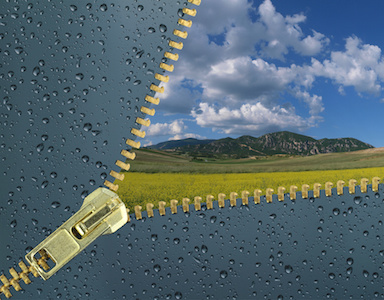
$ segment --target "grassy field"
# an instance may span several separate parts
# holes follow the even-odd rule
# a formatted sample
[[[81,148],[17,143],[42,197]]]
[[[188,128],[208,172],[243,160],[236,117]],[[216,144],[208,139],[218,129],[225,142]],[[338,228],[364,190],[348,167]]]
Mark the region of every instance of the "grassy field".
[[[198,162],[194,161],[189,157],[168,153],[145,149],[136,151],[137,157],[131,166],[130,172],[159,173],[196,173],[201,174],[236,173],[293,172],[302,171],[327,170],[335,170],[365,168],[384,166],[384,149],[379,148],[353,152],[322,154],[304,157],[300,156],[293,157],[287,156],[273,156],[254,159],[220,160],[210,160]]]
[[[384,175],[384,168],[369,168],[365,169],[356,169],[320,171],[292,172],[259,173],[231,174],[193,174],[161,173],[156,174],[140,173],[127,173],[124,182],[120,184],[118,193],[132,212],[135,205],[141,205],[144,209],[146,203],[152,203],[158,208],[158,201],[165,201],[169,207],[170,199],[175,199],[179,200],[179,205],[182,204],[181,200],[185,197],[193,200],[195,196],[200,196],[204,199],[209,194],[214,195],[216,200],[219,193],[225,193],[229,199],[230,192],[236,192],[240,195],[243,190],[247,190],[252,194],[255,188],[261,189],[264,195],[266,188],[273,188],[276,193],[279,186],[285,186],[288,192],[291,185],[296,185],[300,191],[302,184],[309,184],[312,190],[314,183],[321,183],[323,188],[326,181],[333,182],[335,187],[338,180],[344,180],[347,184],[349,179],[360,179],[366,177],[371,181],[372,177],[377,176],[383,179]]]

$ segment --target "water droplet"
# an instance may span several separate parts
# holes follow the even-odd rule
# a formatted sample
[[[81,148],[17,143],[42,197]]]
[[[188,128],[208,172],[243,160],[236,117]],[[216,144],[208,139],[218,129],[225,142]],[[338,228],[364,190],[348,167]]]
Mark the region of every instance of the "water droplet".
[[[36,148],[37,152],[42,152],[44,149],[44,144],[40,143],[42,144],[37,145],[37,146]]]
[[[359,196],[358,196],[354,198],[354,203],[356,204],[360,204],[362,200],[363,199]]]
[[[155,272],[160,272],[161,270],[161,266],[157,264],[156,265],[155,264],[153,268]]]
[[[141,84],[141,80],[137,80],[132,83],[135,85],[135,86]]]
[[[86,163],[87,162],[89,161],[89,157],[85,155],[83,156],[82,157],[82,161]]]
[[[224,270],[223,269],[220,273],[220,277],[224,279],[228,276],[228,273]]]
[[[201,249],[202,253],[207,253],[208,251],[208,247],[206,245],[202,245]]]
[[[333,210],[333,214],[336,216],[340,214],[340,210],[338,208],[334,208]]]
[[[331,279],[334,279],[335,278],[335,274],[333,273],[329,273],[328,277]]]
[[[275,219],[276,218],[276,214],[272,214],[268,217],[270,217],[270,219]]]
[[[163,33],[167,31],[167,26],[163,24],[162,23],[159,27],[160,32],[161,32]]]
[[[100,130],[92,130],[92,135],[95,136],[99,135],[101,132]],[[104,145],[103,143],[104,146],[108,144],[104,141]]]
[[[83,73],[77,73],[75,77],[76,79],[80,81],[83,80],[84,76]]]
[[[135,57],[139,59],[140,58],[143,56],[144,52],[142,49],[141,51],[137,52],[135,56]]]
[[[144,6],[142,5],[140,5],[137,7],[138,11],[142,11],[144,8]]]
[[[33,72],[32,72],[34,76],[38,76],[40,73],[40,68],[39,67],[35,67],[33,70]]]
[[[70,5],[70,10],[73,12],[77,11],[77,6],[75,5]]]
[[[106,4],[101,4],[100,6],[100,10],[104,12],[107,11],[108,8]]]
[[[155,32],[155,28],[151,27],[149,27],[148,30],[149,33],[154,33]]]
[[[368,276],[369,278],[369,272],[367,270],[363,270],[363,276],[367,278]]]
[[[180,239],[179,238],[175,238],[173,241],[175,245],[178,245],[180,243]]]
[[[51,207],[56,209],[56,208],[60,207],[61,203],[57,201],[53,201],[51,204]]]
[[[286,265],[285,268],[285,272],[289,274],[289,273],[293,272],[293,270],[292,266],[288,265]]]
[[[151,236],[151,240],[153,241],[157,241],[158,237],[156,234],[152,234]]]
[[[17,222],[15,219],[11,221],[10,225],[13,229],[14,228],[17,226]]]
[[[15,53],[19,55],[23,53],[24,49],[21,47],[16,47],[15,49]]]
[[[48,185],[48,181],[43,181],[41,185],[42,190],[43,189],[47,187]]]
[[[93,128],[92,127],[91,123],[85,123],[83,127],[84,131],[88,132],[89,131]]]

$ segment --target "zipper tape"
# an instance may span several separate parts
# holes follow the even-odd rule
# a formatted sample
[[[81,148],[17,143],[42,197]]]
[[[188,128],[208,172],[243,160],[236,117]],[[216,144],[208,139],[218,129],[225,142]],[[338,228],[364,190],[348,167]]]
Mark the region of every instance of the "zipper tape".
[[[22,272],[17,272],[13,267],[9,271],[12,277],[12,278],[8,279],[3,273],[0,277],[0,279],[3,284],[0,288],[0,294],[4,294],[6,298],[10,298],[12,295],[9,288],[14,287],[15,291],[19,291],[22,289],[18,281],[22,280],[27,285],[31,283],[29,276],[30,272],[35,277],[39,277],[39,274],[33,266],[27,266],[22,260],[18,264]],[[40,256],[37,262],[44,270],[50,269],[46,262],[48,258],[45,253]]]
[[[145,101],[149,104],[146,106],[142,106],[140,109],[141,112],[149,116],[153,116],[155,113],[155,109],[150,108],[150,104],[157,105],[160,103],[160,99],[146,94]],[[135,158],[134,149],[139,149],[141,146],[140,142],[137,142],[132,139],[127,139],[126,144],[131,147],[131,151],[124,150],[120,153],[125,159],[132,160]],[[129,164],[118,159],[114,164],[120,168],[120,172],[110,171],[110,175],[117,180],[121,181],[124,180],[124,174],[120,173],[123,171],[128,171],[130,166]],[[159,83],[163,82],[165,83],[169,82],[169,76],[157,73],[153,76]],[[173,36],[184,39],[188,37],[188,32],[176,29],[173,32]],[[183,43],[170,40],[168,44],[172,49],[183,50]],[[104,185],[115,193],[119,188],[118,184],[105,180]],[[178,26],[189,28],[192,26],[192,21],[180,18],[178,20]],[[177,53],[171,53],[167,51],[164,54],[164,58],[176,61],[180,58]],[[183,8],[182,11],[184,15],[195,17],[197,12],[196,9]],[[145,132],[132,127],[131,132],[135,137],[145,138]],[[147,127],[150,125],[150,120],[138,117],[136,120],[136,124]],[[160,68],[165,71],[170,72],[174,72],[174,66],[162,62],[160,64]],[[157,93],[163,93],[165,88],[158,85],[152,84],[149,89]],[[189,3],[198,6],[201,4],[201,0],[188,0]]]
[[[265,195],[262,195],[262,190],[254,189],[252,198],[249,191],[242,191],[241,196],[241,201],[242,205],[250,205],[250,198],[251,198],[256,205],[261,203],[261,201],[266,201],[266,203],[272,203],[272,199],[277,196],[278,201],[281,202],[288,200],[295,201],[297,198],[297,186],[291,185],[288,193],[285,193],[286,189],[285,187],[278,187],[277,194],[272,188],[267,188]],[[339,195],[343,195],[345,182],[342,179],[336,182],[336,188],[333,188],[333,182],[325,182],[325,188],[321,191],[321,183],[315,183],[311,192],[310,187],[308,184],[303,184],[301,190],[301,199],[315,198],[319,198],[322,193],[324,193],[326,197],[331,197],[335,194]],[[180,206],[178,200],[172,199],[170,203],[171,214],[175,214],[182,210],[185,213],[190,211],[190,206],[191,200],[187,198],[183,198]],[[160,200],[158,209],[153,210],[154,204],[148,202],[146,205],[147,216],[151,218],[155,216],[166,216],[166,202]],[[349,194],[355,194],[357,180],[350,178],[347,189]],[[373,177],[371,187],[370,187],[373,192],[378,192],[381,179],[378,177]],[[367,193],[369,180],[366,178],[362,178],[359,186],[361,193]],[[229,196],[229,205],[233,207],[237,206],[237,200],[239,195],[232,191]],[[134,208],[134,215],[137,221],[143,219],[142,212],[142,206],[136,205]],[[219,193],[217,200],[219,208],[224,208],[225,206],[226,195],[223,193]],[[196,211],[200,211],[201,207],[202,197],[196,196],[193,201],[193,206]],[[214,195],[206,195],[206,203],[207,209],[213,209]]]

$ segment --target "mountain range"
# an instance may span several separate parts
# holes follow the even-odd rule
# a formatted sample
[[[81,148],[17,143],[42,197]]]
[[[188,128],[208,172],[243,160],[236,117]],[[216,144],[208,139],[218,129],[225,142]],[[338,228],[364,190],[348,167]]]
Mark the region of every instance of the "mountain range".
[[[329,139],[325,138],[317,140],[311,137],[286,131],[270,133],[256,138],[248,135],[245,135],[238,138],[226,138],[215,140],[200,140],[191,138],[179,140],[171,140],[147,147],[147,148],[159,150],[174,151],[181,153],[185,153],[191,156],[241,158],[256,156],[264,156],[281,154],[292,155],[300,155],[304,156],[324,153],[347,152],[373,148],[373,146],[353,138],[343,138]]]

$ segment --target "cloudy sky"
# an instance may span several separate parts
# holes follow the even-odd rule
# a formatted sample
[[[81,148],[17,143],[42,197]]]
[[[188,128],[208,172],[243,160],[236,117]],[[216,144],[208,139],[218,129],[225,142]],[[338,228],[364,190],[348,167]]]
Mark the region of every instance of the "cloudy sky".
[[[258,136],[275,131],[287,130],[319,138],[353,137],[378,147],[384,147],[384,57],[380,49],[384,49],[384,1],[332,0],[203,0],[184,44],[184,49],[179,51],[180,59],[175,65],[175,71],[170,74],[170,83],[164,84],[166,93],[157,95],[161,101],[155,116],[150,119],[152,123],[142,144],[149,145],[168,140],[191,137],[203,139],[208,138],[238,137],[242,135]]]

